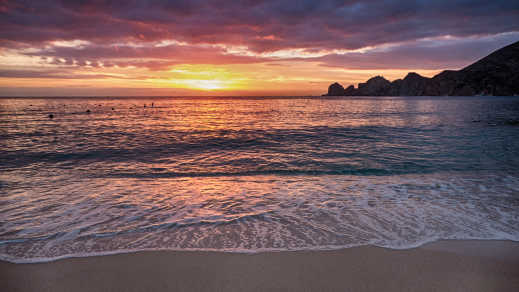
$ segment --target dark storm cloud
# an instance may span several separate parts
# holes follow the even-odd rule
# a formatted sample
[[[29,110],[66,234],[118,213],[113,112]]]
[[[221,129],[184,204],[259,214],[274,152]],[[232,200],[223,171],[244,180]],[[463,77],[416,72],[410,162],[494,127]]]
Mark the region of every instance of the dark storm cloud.
[[[62,1],[54,0],[22,1],[0,0],[0,48],[15,48],[38,47],[42,49],[40,56],[52,56],[75,60],[78,65],[84,59],[104,61],[113,57],[130,58],[154,57],[163,59],[150,62],[148,67],[161,68],[177,63],[250,63],[262,60],[258,58],[228,56],[222,48],[180,48],[173,46],[164,49],[156,48],[124,48],[117,52],[107,46],[116,43],[149,43],[167,39],[172,39],[193,45],[204,44],[221,44],[248,47],[249,51],[257,53],[286,49],[301,48],[308,51],[342,49],[356,49],[390,43],[409,42],[419,39],[449,35],[457,37],[483,36],[519,31],[519,1],[463,1],[459,0],[437,1],[274,1],[255,0],[235,1],[217,0],[213,1],[187,0],[176,1],[156,0],[122,0]],[[431,60],[450,58],[461,62],[468,58],[462,54],[449,55],[447,51],[437,53],[419,46],[412,51],[403,49],[393,54],[389,52],[367,55],[329,56],[322,59],[327,65],[344,64],[353,67],[364,67],[360,62],[368,64],[393,56],[397,59],[407,56],[418,58],[427,53]],[[55,48],[51,50],[45,47],[53,40],[88,40],[91,44],[85,48]],[[471,55],[478,52],[478,48],[489,44],[474,45]],[[439,65],[435,64],[424,66],[432,68]]]
[[[170,38],[193,43],[222,43],[246,45],[257,51],[265,51],[295,47],[328,49],[345,48],[354,49],[371,45],[444,35],[464,36],[478,34],[491,34],[519,30],[519,1],[514,1],[344,1],[239,1],[114,1],[106,0],[84,1],[4,1],[0,5],[0,38],[4,44],[13,41],[34,43],[59,39],[64,40],[81,39],[99,42],[122,40],[156,40]],[[276,35],[276,41],[261,37]]]

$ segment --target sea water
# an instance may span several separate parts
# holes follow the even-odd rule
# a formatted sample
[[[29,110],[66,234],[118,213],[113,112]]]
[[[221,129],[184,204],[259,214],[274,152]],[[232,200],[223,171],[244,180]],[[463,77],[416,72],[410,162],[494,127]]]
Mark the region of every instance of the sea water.
[[[519,97],[440,97],[306,98],[149,98],[0,98],[0,259],[16,262],[33,262],[73,256],[84,256],[143,250],[207,250],[249,252],[280,250],[327,249],[372,245],[398,249],[414,247],[437,239],[494,239],[519,240]]]

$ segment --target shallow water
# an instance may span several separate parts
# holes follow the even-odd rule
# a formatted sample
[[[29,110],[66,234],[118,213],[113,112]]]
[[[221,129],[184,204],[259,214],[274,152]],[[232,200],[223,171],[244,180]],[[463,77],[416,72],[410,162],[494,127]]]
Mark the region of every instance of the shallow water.
[[[0,99],[0,257],[17,262],[43,260],[70,255],[84,255],[146,249],[197,249],[253,252],[265,250],[324,249],[371,244],[394,248],[409,248],[437,239],[519,239],[519,97],[395,97],[391,98],[152,98]]]

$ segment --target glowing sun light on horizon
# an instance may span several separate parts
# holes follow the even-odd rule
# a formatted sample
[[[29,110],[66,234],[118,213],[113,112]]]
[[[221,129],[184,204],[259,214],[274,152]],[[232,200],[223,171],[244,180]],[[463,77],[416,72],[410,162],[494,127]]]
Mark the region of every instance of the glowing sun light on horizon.
[[[169,70],[170,74],[168,81],[169,86],[181,87],[184,88],[198,90],[228,90],[241,88],[245,85],[243,77],[234,68],[211,65],[186,65],[177,66],[173,69]]]
[[[217,79],[211,80],[190,79],[188,80],[176,80],[172,82],[176,84],[177,85],[183,85],[186,87],[193,89],[212,90],[225,89],[229,87],[224,81],[220,80],[215,80]]]

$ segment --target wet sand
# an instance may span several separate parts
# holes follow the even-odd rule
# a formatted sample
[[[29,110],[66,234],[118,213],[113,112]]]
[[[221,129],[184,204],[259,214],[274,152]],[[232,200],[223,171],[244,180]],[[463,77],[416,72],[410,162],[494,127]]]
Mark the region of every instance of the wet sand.
[[[367,246],[331,251],[305,251],[246,254],[211,252],[166,251],[146,252],[58,260],[53,262],[33,264],[14,264],[0,261],[0,291],[519,291],[519,242],[503,241],[441,241],[424,245],[416,249],[396,250]]]

